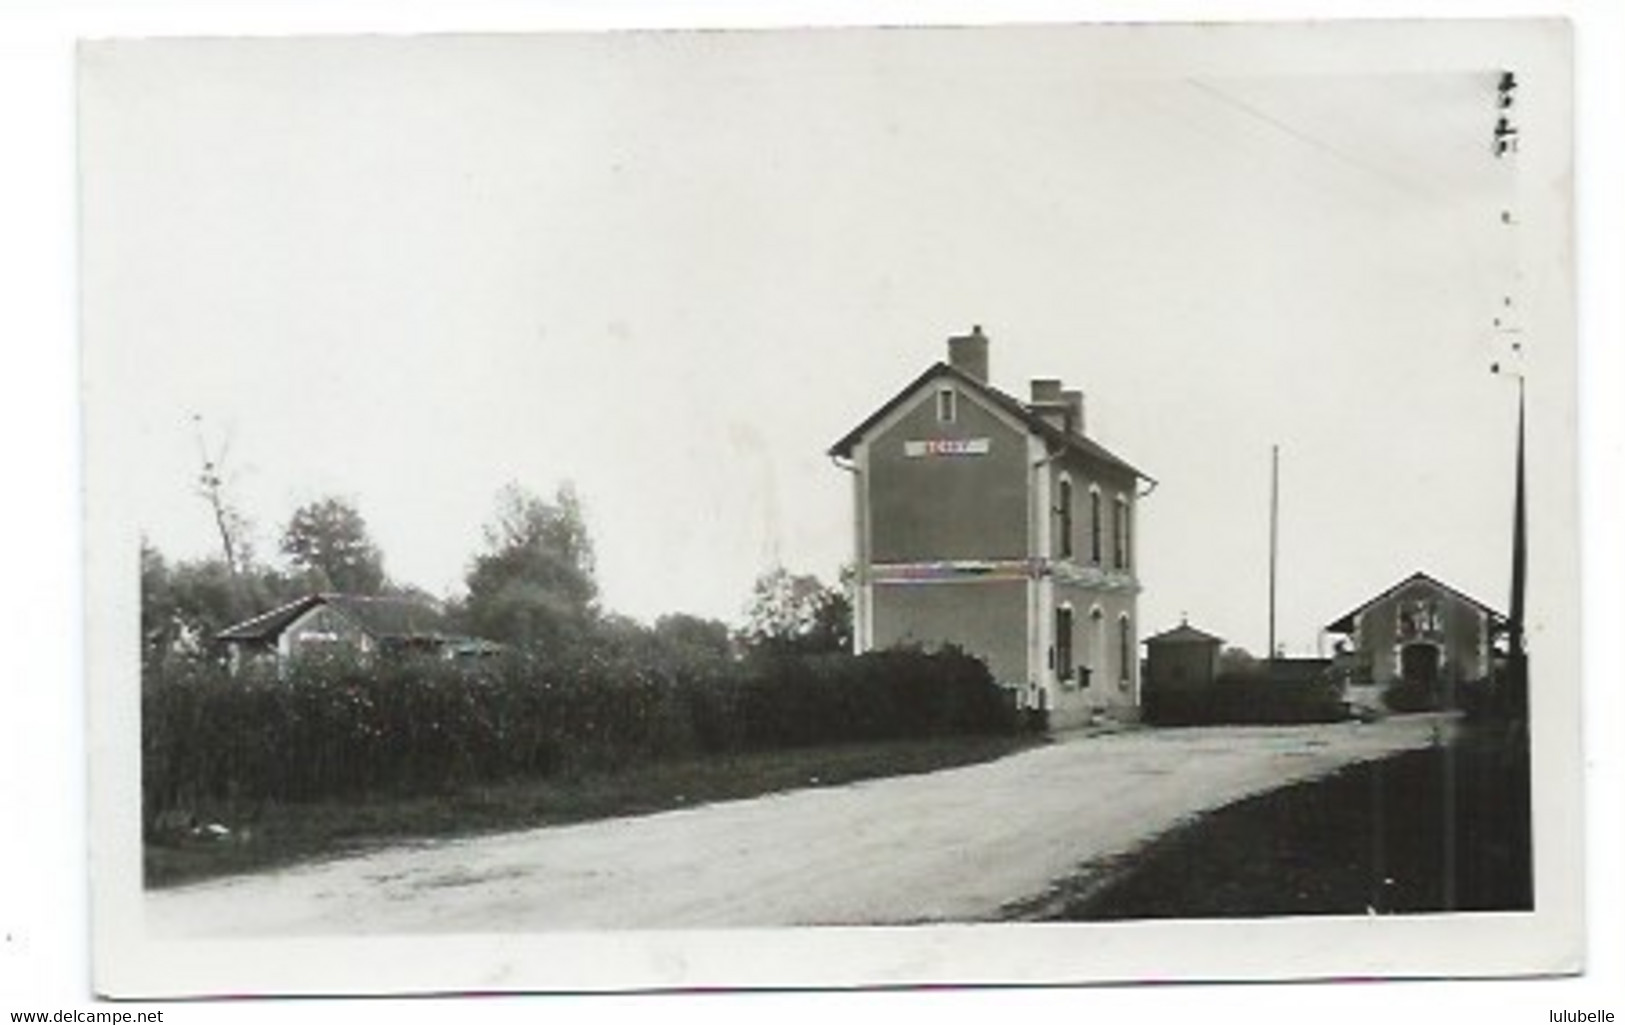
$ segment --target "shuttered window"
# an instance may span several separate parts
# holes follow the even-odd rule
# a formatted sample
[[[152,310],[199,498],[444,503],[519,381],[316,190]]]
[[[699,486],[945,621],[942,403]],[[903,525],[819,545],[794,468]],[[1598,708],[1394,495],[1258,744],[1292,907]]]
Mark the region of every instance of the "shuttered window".
[[[1060,558],[1071,558],[1073,554],[1073,491],[1071,481],[1064,478],[1059,481],[1057,511],[1057,553]]]
[[[1073,675],[1074,648],[1073,643],[1073,610],[1067,606],[1056,608],[1055,618],[1056,672],[1058,680],[1070,681]]]
[[[1096,489],[1091,489],[1090,496],[1090,559],[1093,564],[1098,565],[1102,562],[1102,506],[1100,492]]]

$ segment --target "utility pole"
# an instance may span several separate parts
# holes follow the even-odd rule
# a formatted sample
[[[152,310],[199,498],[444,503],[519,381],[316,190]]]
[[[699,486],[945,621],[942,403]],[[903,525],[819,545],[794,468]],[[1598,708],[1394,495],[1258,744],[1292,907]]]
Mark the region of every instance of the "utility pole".
[[[1527,527],[1525,385],[1521,364],[1521,327],[1506,321],[1514,305],[1509,294],[1502,299],[1503,313],[1493,322],[1496,328],[1511,339],[1509,359],[1513,364],[1505,367],[1498,361],[1491,366],[1492,373],[1506,373],[1515,378],[1518,386],[1518,410],[1515,456],[1514,504],[1511,549],[1511,592],[1509,606],[1507,668],[1508,682],[1515,700],[1520,703],[1527,700],[1527,655],[1525,645],[1525,607],[1527,576]],[[1497,118],[1492,135],[1492,151],[1497,160],[1517,154],[1518,129],[1512,117],[1518,83],[1514,73],[1509,70],[1501,73],[1497,86]],[[1517,221],[1510,209],[1500,217],[1504,225],[1515,228]],[[1526,715],[1526,707],[1515,710]]]
[[[1523,376],[1518,376],[1518,421],[1516,446],[1514,512],[1512,547],[1511,592],[1509,615],[1509,673],[1515,694],[1523,701],[1527,692],[1527,658],[1525,646],[1525,597],[1527,573],[1527,546],[1525,456],[1525,405]]]
[[[1276,640],[1278,549],[1279,473],[1279,445],[1272,445],[1271,456],[1271,479],[1270,502],[1268,648],[1268,659],[1273,665],[1276,655]]]

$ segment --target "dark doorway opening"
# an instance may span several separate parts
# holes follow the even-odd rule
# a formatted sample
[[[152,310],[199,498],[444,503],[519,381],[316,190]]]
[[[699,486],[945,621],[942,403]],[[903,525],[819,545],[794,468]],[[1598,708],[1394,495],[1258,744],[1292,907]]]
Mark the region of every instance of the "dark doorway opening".
[[[1408,683],[1426,686],[1431,693],[1438,684],[1440,669],[1440,650],[1436,645],[1425,643],[1412,643],[1401,649],[1401,676]]]

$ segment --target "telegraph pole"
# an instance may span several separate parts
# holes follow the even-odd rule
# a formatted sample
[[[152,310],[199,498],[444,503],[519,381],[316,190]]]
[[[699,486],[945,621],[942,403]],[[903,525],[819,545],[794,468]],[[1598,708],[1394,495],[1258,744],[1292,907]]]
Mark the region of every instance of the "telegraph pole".
[[[1271,458],[1269,569],[1268,657],[1271,664],[1276,659],[1276,649],[1278,551],[1279,471],[1279,445],[1272,445]]]
[[[1527,573],[1527,518],[1525,452],[1525,393],[1523,377],[1520,373],[1517,377],[1518,393],[1518,415],[1516,445],[1510,605],[1508,627],[1508,676],[1515,705],[1513,711],[1520,717],[1527,714],[1528,663],[1525,642],[1525,608]]]
[[[1525,384],[1521,364],[1521,328],[1504,320],[1512,308],[1511,295],[1502,299],[1503,314],[1493,322],[1499,331],[1511,338],[1509,359],[1513,365],[1492,364],[1492,373],[1505,373],[1515,378],[1518,388],[1518,411],[1515,448],[1514,507],[1511,546],[1511,592],[1509,604],[1507,670],[1508,680],[1515,702],[1527,701],[1527,664],[1525,624],[1527,565],[1526,429],[1525,422]],[[1514,72],[1502,71],[1497,84],[1497,119],[1492,135],[1492,152],[1497,160],[1517,154],[1518,129],[1512,117],[1518,83]],[[1502,213],[1502,223],[1510,227],[1518,223],[1511,210]],[[1527,712],[1524,708],[1515,710],[1519,715]]]

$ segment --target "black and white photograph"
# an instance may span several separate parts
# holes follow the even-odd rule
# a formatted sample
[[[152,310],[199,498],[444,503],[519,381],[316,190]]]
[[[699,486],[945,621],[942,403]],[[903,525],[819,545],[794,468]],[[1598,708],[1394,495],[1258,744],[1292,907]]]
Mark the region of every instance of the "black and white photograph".
[[[1577,352],[1570,26],[1560,19],[693,29],[85,40],[76,62],[94,987],[108,997],[1030,984],[1572,974],[1583,967]]]

